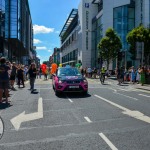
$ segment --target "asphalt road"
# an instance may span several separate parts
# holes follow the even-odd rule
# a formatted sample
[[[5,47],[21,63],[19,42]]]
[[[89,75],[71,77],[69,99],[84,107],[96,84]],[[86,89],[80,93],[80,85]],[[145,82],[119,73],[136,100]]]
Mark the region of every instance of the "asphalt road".
[[[56,97],[51,84],[51,80],[45,81],[39,78],[36,82],[36,91],[32,94],[29,89],[29,83],[27,82],[25,88],[21,88],[16,91],[11,91],[11,104],[8,108],[4,103],[0,108],[0,114],[3,119],[5,128],[3,136],[0,142],[0,150],[112,150],[150,150],[150,92],[135,89],[133,86],[126,84],[119,86],[112,81],[106,81],[104,85],[101,85],[99,81],[90,79],[88,80],[89,84],[89,92],[87,96],[77,93],[73,94],[64,94],[59,97]]]

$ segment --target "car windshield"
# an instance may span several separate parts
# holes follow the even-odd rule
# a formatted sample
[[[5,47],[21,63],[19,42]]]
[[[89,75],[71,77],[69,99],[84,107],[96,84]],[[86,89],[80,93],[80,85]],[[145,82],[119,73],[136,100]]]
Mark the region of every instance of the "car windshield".
[[[79,76],[82,74],[76,69],[78,68],[61,68],[59,69],[58,70],[58,74],[56,75],[61,76]]]

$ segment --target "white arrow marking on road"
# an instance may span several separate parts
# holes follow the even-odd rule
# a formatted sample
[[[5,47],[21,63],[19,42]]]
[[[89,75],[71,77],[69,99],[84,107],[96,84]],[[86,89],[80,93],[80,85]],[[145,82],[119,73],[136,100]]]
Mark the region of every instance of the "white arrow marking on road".
[[[124,111],[122,113],[137,119],[145,122],[150,123],[150,117],[148,116],[146,116],[142,113],[138,111],[133,111],[128,109],[113,102],[111,102],[111,101],[97,95],[93,95],[98,98],[99,98],[104,101],[114,106],[119,108],[120,109]]]
[[[22,122],[26,122],[39,119],[43,118],[43,102],[42,98],[39,98],[38,103],[38,112],[29,114],[25,114],[25,111],[15,117],[10,120],[16,131],[17,130],[18,131],[20,127]]]

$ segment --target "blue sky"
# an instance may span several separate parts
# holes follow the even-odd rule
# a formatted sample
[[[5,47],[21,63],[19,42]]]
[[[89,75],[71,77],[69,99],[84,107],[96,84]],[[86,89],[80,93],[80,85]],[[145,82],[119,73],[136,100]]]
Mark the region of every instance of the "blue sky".
[[[73,8],[78,8],[78,7],[80,0],[27,0],[29,1],[30,11],[32,19],[33,26],[34,32],[34,46],[36,46],[37,50],[37,56],[41,59],[41,63],[46,60],[48,60],[50,55],[52,55],[54,47],[60,47],[60,41],[59,34],[62,29],[64,25],[66,20],[68,17],[70,13]]]

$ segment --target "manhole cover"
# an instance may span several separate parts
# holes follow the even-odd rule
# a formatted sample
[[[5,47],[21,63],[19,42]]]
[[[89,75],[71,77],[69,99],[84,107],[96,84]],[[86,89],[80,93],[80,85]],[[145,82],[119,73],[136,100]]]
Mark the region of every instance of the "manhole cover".
[[[0,116],[0,140],[2,138],[4,131],[4,124],[2,118]]]

